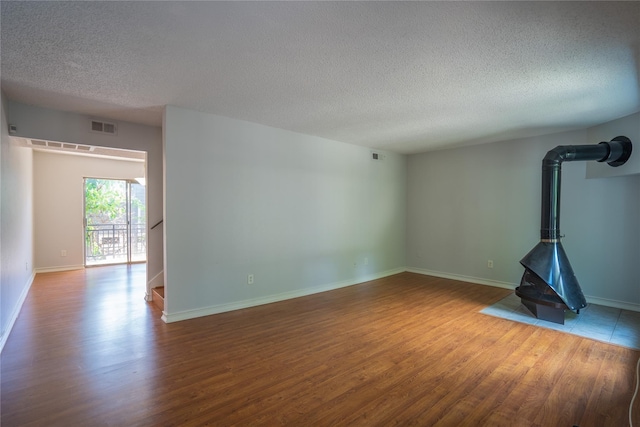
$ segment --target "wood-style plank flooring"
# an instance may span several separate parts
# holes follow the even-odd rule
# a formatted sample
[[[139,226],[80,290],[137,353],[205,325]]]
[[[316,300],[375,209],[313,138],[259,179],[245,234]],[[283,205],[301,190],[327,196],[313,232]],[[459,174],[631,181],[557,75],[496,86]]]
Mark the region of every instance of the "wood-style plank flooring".
[[[90,268],[83,271],[38,274],[2,354],[0,402],[1,426],[194,426],[207,425],[378,426],[401,425],[438,426],[542,426],[619,427],[628,425],[628,410],[635,383],[635,365],[640,352],[571,335],[480,314],[479,310],[509,294],[507,290],[407,273],[312,296],[165,325],[157,308],[144,300],[144,265]],[[640,403],[634,407],[635,424],[640,425]]]

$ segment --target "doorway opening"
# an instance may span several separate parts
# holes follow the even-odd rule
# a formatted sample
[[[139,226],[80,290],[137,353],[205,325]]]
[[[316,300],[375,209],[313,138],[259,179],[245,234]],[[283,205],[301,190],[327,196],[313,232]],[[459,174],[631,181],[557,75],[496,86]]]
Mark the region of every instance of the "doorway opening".
[[[143,185],[133,180],[102,179],[96,178],[84,178],[84,224],[85,266],[146,262],[147,244],[146,217],[146,193]]]

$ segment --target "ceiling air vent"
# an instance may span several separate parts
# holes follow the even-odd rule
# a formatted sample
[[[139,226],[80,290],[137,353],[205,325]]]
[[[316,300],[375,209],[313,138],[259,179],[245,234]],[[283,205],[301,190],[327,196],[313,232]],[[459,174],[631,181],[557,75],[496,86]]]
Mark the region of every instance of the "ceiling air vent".
[[[117,126],[113,123],[104,122],[92,120],[91,123],[91,131],[94,132],[115,135],[117,134]]]
[[[33,139],[27,139],[27,143],[34,147],[51,148],[58,149],[66,151],[71,151],[90,152],[94,151],[95,147],[91,146],[71,143],[64,143],[52,141]]]

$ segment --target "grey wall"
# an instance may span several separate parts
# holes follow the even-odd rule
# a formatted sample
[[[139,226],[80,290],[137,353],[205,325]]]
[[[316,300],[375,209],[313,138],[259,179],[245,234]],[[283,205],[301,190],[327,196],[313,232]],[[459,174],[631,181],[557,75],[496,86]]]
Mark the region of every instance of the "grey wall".
[[[146,180],[148,213],[148,223],[150,227],[162,219],[163,190],[162,151],[162,130],[159,128],[123,122],[118,122],[118,134],[114,136],[90,132],[90,120],[96,117],[31,106],[15,102],[9,102],[7,115],[10,123],[18,126],[15,136],[22,137],[74,143],[133,150],[147,152],[147,160]],[[148,251],[147,274],[149,280],[163,271],[163,231],[161,226],[148,231]]]
[[[410,156],[408,160],[407,266],[419,271],[512,286],[519,282],[523,270],[518,261],[539,241],[541,198],[541,161],[547,151],[558,145],[574,145],[600,142],[587,140],[587,131],[576,131],[541,137],[433,152]],[[640,175],[610,178],[585,179],[586,162],[563,163],[561,214],[561,230],[564,235],[563,244],[588,301],[640,309],[640,282],[636,271],[640,257]],[[494,269],[486,267],[489,259],[494,261]]]
[[[402,270],[405,262],[406,159],[403,155],[387,154],[383,161],[371,160],[370,149],[169,106],[165,112],[165,229],[166,251],[165,266],[165,320],[172,321],[341,286]],[[247,274],[254,274],[255,284],[247,285]]]
[[[621,135],[630,138],[635,145],[631,157],[625,164],[618,167],[609,167],[606,163],[594,162],[588,162],[586,166],[588,178],[599,178],[628,175],[633,174],[640,174],[640,112],[587,129],[587,138],[590,143],[597,143],[603,141],[609,141],[613,138]]]
[[[1,113],[0,136],[1,145],[0,156],[0,309],[0,351],[2,349],[33,279],[33,206],[32,173],[33,169],[32,150],[18,146],[12,143],[8,134],[7,126],[5,97],[0,95]]]

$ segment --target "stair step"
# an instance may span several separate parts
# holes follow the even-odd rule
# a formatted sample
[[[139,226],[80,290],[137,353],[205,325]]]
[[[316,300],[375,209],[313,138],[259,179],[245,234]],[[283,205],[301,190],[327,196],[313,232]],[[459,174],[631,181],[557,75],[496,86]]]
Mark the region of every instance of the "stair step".
[[[164,310],[164,287],[157,287],[152,289],[153,301],[153,302],[160,310]]]

